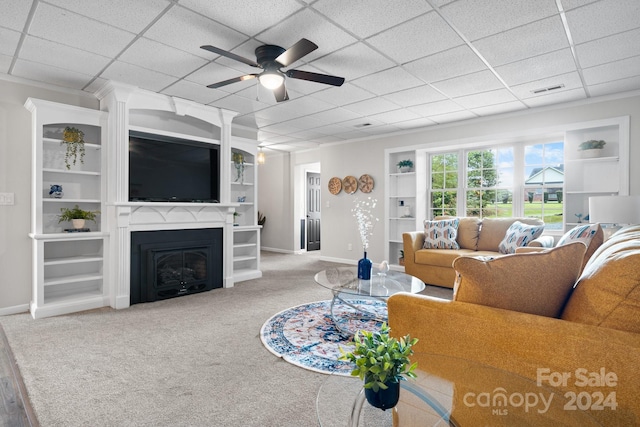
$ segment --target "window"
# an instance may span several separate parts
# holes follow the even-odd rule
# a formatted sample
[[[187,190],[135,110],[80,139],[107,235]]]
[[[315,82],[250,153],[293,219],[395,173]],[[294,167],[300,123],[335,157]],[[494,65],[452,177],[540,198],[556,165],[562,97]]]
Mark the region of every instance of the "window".
[[[549,230],[561,230],[563,219],[562,215],[563,209],[564,167],[564,142],[554,142],[524,146],[524,153],[524,212],[525,216],[541,218],[545,223],[545,228]]]
[[[458,153],[446,153],[444,154],[438,154],[431,157],[431,218],[442,215],[457,216],[457,189],[459,181],[458,176]]]
[[[549,230],[562,229],[563,217],[564,161],[563,156],[564,142],[519,143],[501,146],[430,154],[429,158],[430,170],[430,213],[432,218],[439,215],[452,215],[484,217],[505,217],[516,216],[535,217],[543,219]]]

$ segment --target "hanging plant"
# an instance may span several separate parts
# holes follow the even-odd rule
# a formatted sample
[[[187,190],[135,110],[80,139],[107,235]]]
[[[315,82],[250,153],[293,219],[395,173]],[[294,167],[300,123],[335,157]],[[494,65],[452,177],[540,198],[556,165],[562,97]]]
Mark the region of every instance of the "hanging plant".
[[[234,163],[236,170],[237,175],[235,181],[236,182],[241,181],[241,183],[243,183],[244,175],[244,155],[241,153],[236,151],[232,151],[232,159]]]
[[[76,165],[79,156],[80,163],[84,164],[85,149],[84,132],[74,127],[70,127],[66,126],[63,132],[63,139],[61,142],[61,146],[66,144],[65,163],[67,169],[71,169],[71,164]]]

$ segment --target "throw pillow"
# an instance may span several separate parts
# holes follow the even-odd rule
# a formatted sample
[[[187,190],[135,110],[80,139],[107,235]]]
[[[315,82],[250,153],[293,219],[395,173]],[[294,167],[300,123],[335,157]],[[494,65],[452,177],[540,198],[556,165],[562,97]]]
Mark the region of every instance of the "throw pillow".
[[[550,317],[559,317],[577,279],[581,269],[582,261],[586,248],[580,241],[540,252],[507,255],[488,260],[465,256],[454,259],[453,266],[457,273],[454,289],[454,300]]]
[[[425,230],[425,239],[423,247],[425,249],[459,249],[459,246],[456,240],[459,223],[459,218],[453,218],[455,219],[432,221],[427,220],[424,222]]]
[[[556,246],[561,246],[565,244],[577,241],[583,242],[587,247],[583,262],[583,268],[596,250],[601,246],[604,241],[604,234],[602,228],[599,224],[581,224],[570,230],[561,237]]]
[[[514,254],[517,247],[527,246],[527,244],[541,235],[544,229],[544,226],[536,226],[524,224],[519,221],[515,221],[508,229],[498,248],[500,253],[505,254]]]

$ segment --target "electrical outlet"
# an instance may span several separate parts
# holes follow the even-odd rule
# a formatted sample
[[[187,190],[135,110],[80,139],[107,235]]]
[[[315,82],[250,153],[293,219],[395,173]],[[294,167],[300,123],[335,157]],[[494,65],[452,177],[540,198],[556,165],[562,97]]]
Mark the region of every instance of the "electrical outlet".
[[[352,244],[350,243],[348,243],[347,248],[349,251],[352,251]]]
[[[14,205],[14,193],[0,193],[0,205]]]

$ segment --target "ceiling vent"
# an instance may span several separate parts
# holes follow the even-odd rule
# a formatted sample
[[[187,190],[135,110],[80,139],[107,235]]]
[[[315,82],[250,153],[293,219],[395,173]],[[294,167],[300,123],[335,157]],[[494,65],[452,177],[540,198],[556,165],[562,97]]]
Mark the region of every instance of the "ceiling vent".
[[[369,126],[373,125],[370,123],[361,123],[363,124],[359,124],[355,125],[356,128],[360,128]]]
[[[563,84],[559,84],[561,85],[557,85],[544,88],[537,89],[530,91],[534,94],[537,94],[551,91],[560,89],[564,87],[565,85]]]

